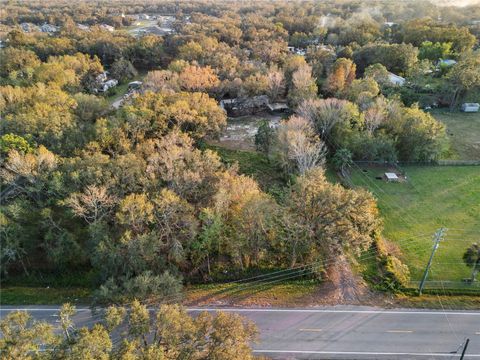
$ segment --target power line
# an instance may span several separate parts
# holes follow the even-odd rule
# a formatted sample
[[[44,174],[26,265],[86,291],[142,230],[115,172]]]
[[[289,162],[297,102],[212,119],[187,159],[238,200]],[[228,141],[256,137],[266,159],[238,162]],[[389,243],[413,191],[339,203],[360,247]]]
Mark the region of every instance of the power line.
[[[339,261],[334,254],[329,258],[299,266],[301,268],[289,273],[283,272],[283,275],[274,274],[276,275],[269,278],[265,277],[259,280],[253,281],[249,283],[240,283],[239,286],[229,289],[225,289],[217,291],[217,294],[221,293],[247,291],[250,288],[254,288],[261,285],[268,284],[271,280],[276,279],[274,283],[285,280],[314,273],[308,271],[310,267],[321,266],[325,269]],[[405,250],[411,250],[418,249],[418,244],[410,242],[411,240],[424,237],[425,235],[420,235],[404,239],[399,242]],[[371,254],[372,249],[368,249],[365,253],[356,260],[359,262],[374,258],[379,255],[375,253]],[[178,295],[174,295],[170,297],[165,297],[159,300],[164,303],[171,301],[178,300]],[[218,285],[222,286],[235,285],[241,281],[241,280],[235,280]],[[252,279],[256,277],[251,277],[243,280]],[[294,276],[292,275],[298,274],[298,276]],[[153,304],[155,301],[149,302]]]
[[[324,260],[311,263],[304,266],[305,269],[299,269],[294,272],[281,275],[277,275],[271,278],[266,278],[261,281],[255,281],[248,283],[240,284],[240,286],[230,289],[220,290],[216,293],[231,292],[238,292],[243,291],[270,283],[271,280],[275,279],[275,283],[280,281],[302,276],[314,273],[308,268],[316,266],[322,266],[323,268],[327,268],[331,265],[333,265],[339,261],[333,256]],[[359,262],[374,258],[379,255],[376,253],[372,254],[368,252],[372,251],[371,249],[366,252],[366,254],[361,256],[356,260]],[[418,249],[418,244],[412,243],[410,244],[403,244],[403,248],[407,250],[411,250]],[[221,285],[231,285],[236,284],[236,281],[231,281],[231,282],[220,284]],[[416,237],[411,238],[403,239],[403,243],[406,243],[415,238]],[[167,301],[171,299],[164,299],[162,301]],[[299,276],[295,276],[296,273]]]

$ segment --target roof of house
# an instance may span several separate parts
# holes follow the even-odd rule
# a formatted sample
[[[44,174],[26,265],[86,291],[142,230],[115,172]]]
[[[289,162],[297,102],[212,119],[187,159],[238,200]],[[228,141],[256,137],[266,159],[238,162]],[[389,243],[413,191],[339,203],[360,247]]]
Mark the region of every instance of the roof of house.
[[[285,103],[268,103],[267,106],[271,112],[272,111],[285,110],[289,109],[288,105]]]

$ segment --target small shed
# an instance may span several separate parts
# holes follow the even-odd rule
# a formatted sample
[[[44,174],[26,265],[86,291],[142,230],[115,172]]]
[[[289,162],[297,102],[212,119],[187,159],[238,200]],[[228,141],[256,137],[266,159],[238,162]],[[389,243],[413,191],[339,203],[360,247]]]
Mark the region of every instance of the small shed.
[[[390,182],[398,182],[399,180],[399,176],[398,178],[397,174],[391,172],[387,172],[384,174],[387,181]]]
[[[478,112],[480,108],[480,104],[478,103],[466,103],[462,104],[462,108],[461,106],[463,112]]]

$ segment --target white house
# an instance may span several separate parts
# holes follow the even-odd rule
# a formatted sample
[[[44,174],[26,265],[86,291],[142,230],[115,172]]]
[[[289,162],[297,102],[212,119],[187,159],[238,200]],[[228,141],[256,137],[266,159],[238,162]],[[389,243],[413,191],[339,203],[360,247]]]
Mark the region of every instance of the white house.
[[[100,90],[104,92],[107,92],[109,89],[114,87],[117,86],[118,82],[118,80],[114,79],[110,79],[112,80],[109,80],[104,83],[103,84]]]
[[[478,112],[480,108],[480,104],[478,103],[466,103],[462,104],[462,108],[461,106],[463,112]]]
[[[406,79],[393,73],[389,72],[388,74],[389,80],[393,85],[402,86],[405,84]]]
[[[455,65],[458,62],[452,59],[440,59],[438,63],[438,66],[445,66],[447,67]]]

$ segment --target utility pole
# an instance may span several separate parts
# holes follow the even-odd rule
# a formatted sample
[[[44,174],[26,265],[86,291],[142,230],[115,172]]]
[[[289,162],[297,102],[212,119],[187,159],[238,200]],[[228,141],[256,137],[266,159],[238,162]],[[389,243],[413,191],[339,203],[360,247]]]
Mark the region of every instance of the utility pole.
[[[431,255],[430,257],[423,276],[419,287],[419,295],[421,295],[424,287],[433,258],[436,251],[439,246],[440,241],[443,240],[444,232],[445,234],[446,229],[442,227],[438,230],[437,231],[434,236],[434,244]]]
[[[469,343],[469,338],[467,338],[465,344],[461,355],[460,360],[463,360],[465,356],[466,351]]]

